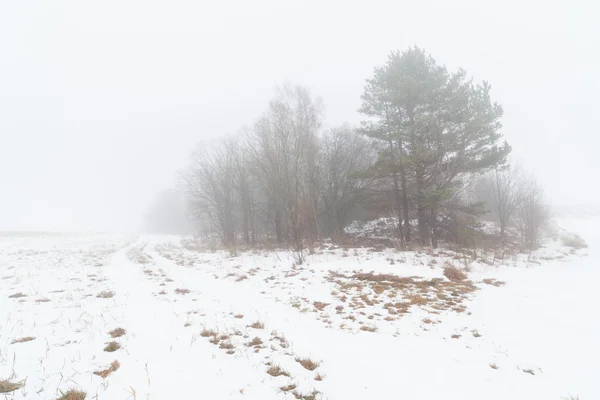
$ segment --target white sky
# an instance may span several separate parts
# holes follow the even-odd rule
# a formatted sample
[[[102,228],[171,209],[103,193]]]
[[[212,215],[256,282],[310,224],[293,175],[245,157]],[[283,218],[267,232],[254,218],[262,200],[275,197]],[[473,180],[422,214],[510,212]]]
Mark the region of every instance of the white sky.
[[[254,0],[250,1],[117,0],[92,1],[5,0],[0,3],[0,230],[20,229],[95,230],[135,229],[158,191],[172,184],[197,141],[236,132],[242,124],[251,124],[265,108],[275,86],[286,81],[303,84],[325,99],[327,125],[361,121],[357,112],[364,83],[376,65],[384,63],[389,51],[417,44],[452,69],[462,66],[477,79],[486,79],[492,84],[494,97],[505,108],[504,132],[517,157],[543,181],[553,203],[600,203],[597,176],[600,171],[599,137],[600,45],[600,3],[596,0],[525,0],[317,1]]]

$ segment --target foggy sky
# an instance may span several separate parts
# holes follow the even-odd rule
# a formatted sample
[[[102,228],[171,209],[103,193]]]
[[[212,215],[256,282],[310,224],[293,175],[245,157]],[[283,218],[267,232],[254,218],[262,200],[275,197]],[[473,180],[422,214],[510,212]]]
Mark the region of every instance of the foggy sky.
[[[31,229],[58,230],[136,230],[158,191],[171,185],[196,142],[234,133],[244,124],[250,124],[264,111],[276,85],[287,81],[308,86],[313,94],[322,96],[326,106],[326,125],[361,121],[357,111],[365,79],[371,76],[374,66],[384,63],[390,50],[417,44],[452,70],[462,66],[472,77],[492,83],[492,95],[504,108],[503,131],[518,158],[542,180],[552,203],[600,203],[596,174],[600,173],[599,155],[600,28],[596,25],[600,4],[597,0],[549,1],[483,1],[479,0],[381,1],[286,1],[278,0],[213,2],[172,0],[38,1],[6,1],[0,3],[0,230]]]

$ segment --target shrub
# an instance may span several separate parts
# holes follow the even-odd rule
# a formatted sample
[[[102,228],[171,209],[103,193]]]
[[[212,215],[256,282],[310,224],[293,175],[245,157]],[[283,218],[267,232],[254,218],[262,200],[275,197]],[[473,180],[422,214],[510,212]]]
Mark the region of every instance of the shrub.
[[[450,281],[457,282],[465,280],[468,276],[463,272],[457,268],[453,266],[448,266],[444,268],[444,273],[443,271],[444,276],[450,280]]]

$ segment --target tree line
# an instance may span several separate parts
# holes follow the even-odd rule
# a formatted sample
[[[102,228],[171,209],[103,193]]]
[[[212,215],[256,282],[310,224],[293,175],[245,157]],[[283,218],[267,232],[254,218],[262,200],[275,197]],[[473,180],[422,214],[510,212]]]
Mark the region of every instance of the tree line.
[[[211,146],[200,148],[193,154],[189,168],[182,174],[183,186],[195,219],[208,233],[217,234],[226,246],[251,245],[273,241],[300,251],[321,238],[339,235],[351,220],[392,213],[397,219],[396,237],[401,243],[415,242],[436,247],[440,239],[463,243],[483,215],[493,207],[501,222],[501,235],[517,213],[525,213],[528,199],[532,210],[543,210],[541,191],[533,184],[535,196],[501,183],[511,170],[507,161],[511,148],[501,134],[502,107],[490,98],[491,87],[487,82],[476,83],[461,69],[452,73],[417,46],[402,51],[392,51],[384,65],[375,68],[372,76],[366,82],[359,111],[364,121],[357,127],[345,125],[322,130],[323,103],[302,86],[286,85],[278,89],[263,115],[250,127]],[[529,244],[537,242],[538,227],[530,227]],[[508,191],[519,200],[506,201],[502,197]]]

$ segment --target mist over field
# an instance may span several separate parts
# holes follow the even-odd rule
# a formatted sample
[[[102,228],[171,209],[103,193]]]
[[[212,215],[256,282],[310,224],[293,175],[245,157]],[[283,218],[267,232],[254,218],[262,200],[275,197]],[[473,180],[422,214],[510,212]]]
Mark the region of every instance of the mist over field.
[[[97,2],[32,0],[0,4],[0,397],[13,400],[239,399],[282,400],[414,399],[435,400],[599,400],[598,325],[600,238],[599,144],[600,39],[599,2],[432,0],[411,3],[386,0],[285,2],[270,0],[219,2],[134,0]]]

